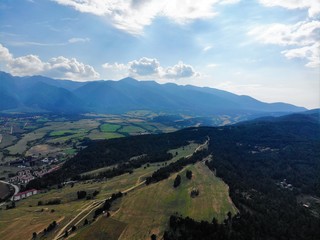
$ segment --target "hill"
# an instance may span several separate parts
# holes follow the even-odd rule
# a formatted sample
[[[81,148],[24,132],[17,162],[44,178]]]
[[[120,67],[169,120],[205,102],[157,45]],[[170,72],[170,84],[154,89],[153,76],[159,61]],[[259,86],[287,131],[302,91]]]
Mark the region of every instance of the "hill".
[[[158,162],[162,165],[147,178],[148,187],[136,192],[147,194],[145,189],[152,189],[165,185],[178,172],[184,171],[187,167],[200,161],[212,153],[213,159],[205,161],[206,166],[226,183],[230,189],[230,197],[240,213],[234,216],[230,216],[221,224],[215,221],[201,222],[183,216],[172,214],[163,239],[318,239],[319,233],[318,225],[320,213],[318,203],[320,196],[319,188],[320,184],[318,173],[320,169],[320,127],[316,111],[301,114],[295,114],[269,119],[261,119],[231,126],[219,127],[204,127],[183,129],[174,133],[131,137],[104,141],[92,142],[74,158],[66,162],[62,168],[53,174],[49,174],[38,180],[30,182],[29,187],[43,187],[56,184],[71,178],[80,180],[94,178],[112,178],[117,175],[134,171],[144,164]],[[169,149],[183,147],[190,141],[201,143],[207,140],[207,148],[188,158],[183,158],[174,162],[167,162],[171,156],[167,155]],[[81,173],[108,166],[112,167],[98,175],[81,177]],[[126,205],[122,211],[138,211],[139,208],[130,209]],[[133,199],[125,197],[123,201],[129,203]],[[142,195],[131,195],[139,199]],[[131,218],[125,221],[133,221]]]
[[[140,81],[130,78],[126,78],[119,81],[109,81],[75,82],[67,80],[56,80],[40,76],[20,77],[14,77],[7,73],[0,72],[0,93],[6,101],[1,101],[0,107],[0,111],[21,111],[38,112],[81,113],[87,112],[104,113],[123,113],[134,110],[147,110],[155,112],[165,112],[173,114],[184,114],[206,116],[211,116],[219,114],[236,115],[250,115],[259,116],[304,111],[304,108],[284,103],[264,103],[248,96],[240,96],[229,92],[211,88],[204,88],[187,85],[188,86],[181,86],[174,84],[159,84],[153,81]]]

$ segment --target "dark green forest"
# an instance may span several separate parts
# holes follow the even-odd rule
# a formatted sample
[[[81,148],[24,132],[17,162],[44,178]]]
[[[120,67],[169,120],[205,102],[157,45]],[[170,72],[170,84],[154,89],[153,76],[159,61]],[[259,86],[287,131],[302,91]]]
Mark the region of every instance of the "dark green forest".
[[[236,216],[228,216],[224,222],[219,225],[214,218],[211,223],[205,222],[197,222],[189,218],[184,218],[180,216],[171,216],[168,230],[164,235],[164,240],[179,239],[292,239],[320,239],[320,220],[301,204],[297,202],[297,196],[305,194],[320,197],[320,127],[318,118],[307,116],[291,115],[293,116],[274,119],[267,119],[240,124],[236,126],[221,128],[211,136],[216,141],[210,141],[209,150],[215,158],[211,161],[206,162],[207,166],[226,182],[230,188],[230,195],[239,212]],[[285,178],[286,185],[281,185]]]

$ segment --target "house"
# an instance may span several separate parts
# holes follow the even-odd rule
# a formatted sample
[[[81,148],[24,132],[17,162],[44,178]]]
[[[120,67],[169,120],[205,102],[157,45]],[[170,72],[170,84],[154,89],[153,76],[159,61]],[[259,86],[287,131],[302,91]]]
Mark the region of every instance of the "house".
[[[30,189],[32,190],[28,190],[23,192],[17,193],[17,194],[13,196],[13,200],[15,201],[19,201],[20,200],[31,196],[34,195],[38,194],[38,190],[34,189]]]

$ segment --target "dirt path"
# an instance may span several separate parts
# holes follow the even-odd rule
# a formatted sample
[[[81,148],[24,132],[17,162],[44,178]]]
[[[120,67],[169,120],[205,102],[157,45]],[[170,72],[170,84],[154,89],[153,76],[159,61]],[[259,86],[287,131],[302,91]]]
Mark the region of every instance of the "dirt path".
[[[62,237],[66,229],[81,215],[86,211],[96,204],[98,202],[96,201],[94,202],[92,202],[83,206],[83,210],[79,213],[72,219],[62,228],[60,230],[53,239],[56,240]],[[101,200],[99,203],[101,204]]]
[[[75,223],[74,226],[78,225],[88,216],[96,209],[102,205],[105,201],[111,198],[111,196],[103,200],[97,201],[92,202],[79,213],[72,219],[62,228],[59,231],[53,239],[53,240],[57,240],[63,237],[65,230],[69,231],[68,227],[70,228],[71,225],[74,221]],[[146,182],[145,180],[141,182],[140,181],[142,177],[151,173],[146,173],[138,177],[136,184],[133,186],[122,191],[120,192],[125,193],[127,193],[137,188],[142,185]],[[208,138],[205,143],[204,143],[196,148],[194,152],[195,153],[198,151],[202,150],[203,148],[207,147],[210,140],[209,136]],[[76,222],[75,221],[79,218],[82,214],[86,214],[83,216]],[[191,155],[186,156],[187,158],[192,156],[194,154],[189,154]],[[118,209],[113,215],[117,213],[120,209]]]
[[[72,219],[62,228],[59,231],[55,236],[53,239],[53,240],[57,240],[63,237],[64,233],[66,230],[69,231],[68,227],[70,228],[73,222],[75,222],[82,214],[86,214],[78,220],[75,224],[72,225],[76,226],[80,224],[80,223],[96,209],[102,205],[106,200],[111,199],[111,197],[109,197],[103,200],[97,201],[95,201],[90,203],[85,207],[81,208],[84,209],[79,213]],[[142,182],[133,186],[122,191],[120,192],[124,193],[127,193],[144,184],[145,184],[145,181]]]

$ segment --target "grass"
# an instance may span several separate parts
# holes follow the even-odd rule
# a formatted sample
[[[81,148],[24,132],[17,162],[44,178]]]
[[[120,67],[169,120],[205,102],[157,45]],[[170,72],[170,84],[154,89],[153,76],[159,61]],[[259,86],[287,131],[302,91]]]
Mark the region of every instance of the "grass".
[[[124,197],[120,206],[120,210],[112,217],[121,222],[127,223],[128,225],[125,231],[122,235],[121,239],[147,239],[153,233],[158,235],[162,235],[168,223],[169,216],[177,212],[185,216],[189,216],[199,221],[204,220],[211,221],[214,216],[220,221],[224,219],[228,211],[234,214],[236,210],[231,201],[228,194],[228,186],[221,180],[215,177],[211,171],[202,163],[198,163],[195,165],[189,166],[183,170],[180,174],[182,178],[182,184],[176,189],[173,188],[173,182],[176,174],[172,176],[168,179],[137,190]],[[194,198],[190,198],[190,193],[193,188],[199,189],[200,195]],[[193,176],[192,180],[187,180],[184,173],[187,169],[192,170]]]
[[[63,151],[63,152],[67,154],[68,155],[73,155],[78,151],[76,149],[72,148],[68,148]]]
[[[100,127],[101,131],[104,132],[116,132],[120,127],[121,129],[121,125],[113,124],[105,123],[107,124],[102,124]]]
[[[135,133],[145,132],[146,131],[142,128],[135,126],[123,126],[120,130],[119,128],[119,132],[124,133],[132,134]]]
[[[45,131],[41,131],[37,130],[35,131],[30,133],[24,134],[22,138],[14,145],[7,148],[11,154],[21,154],[25,152],[28,148],[28,143],[44,137],[46,133]]]
[[[86,131],[83,129],[80,129],[76,130],[64,130],[54,131],[49,134],[50,137],[58,137],[62,136],[71,135],[81,132],[82,132]]]
[[[0,177],[8,177],[9,172],[10,173],[14,173],[15,174],[19,171],[21,171],[21,168],[10,166],[1,166],[0,169]]]
[[[22,239],[22,238],[31,239],[33,232],[41,232],[45,228],[53,221],[62,222],[66,221],[72,217],[81,207],[83,203],[81,202],[74,202],[71,204],[64,204],[52,206],[20,207],[13,209],[0,211],[1,216],[0,223],[0,233],[1,239],[11,240]],[[51,212],[51,208],[55,210],[54,212]]]
[[[62,149],[46,144],[38,144],[40,145],[36,145],[30,148],[26,153],[27,156],[34,155],[40,155],[38,154],[45,155],[51,153],[55,153],[60,151]]]
[[[85,240],[89,239],[102,240],[106,239],[111,240],[118,240],[121,234],[126,227],[126,224],[118,221],[114,219],[104,217],[100,217],[98,221],[91,226],[88,226],[82,229],[73,237],[71,237],[71,240]]]
[[[138,125],[142,128],[146,130],[146,131],[153,132],[157,131],[159,129],[155,126],[151,125],[147,123],[137,123],[137,125]]]
[[[8,146],[12,144],[13,144],[13,143],[17,138],[15,136],[8,134],[1,134],[2,136],[2,140],[0,144],[0,148],[3,148]]]
[[[97,130],[94,130],[92,131],[87,135],[90,139],[95,140],[104,139],[108,139],[124,137],[125,136],[121,134],[116,132],[101,132]]]

